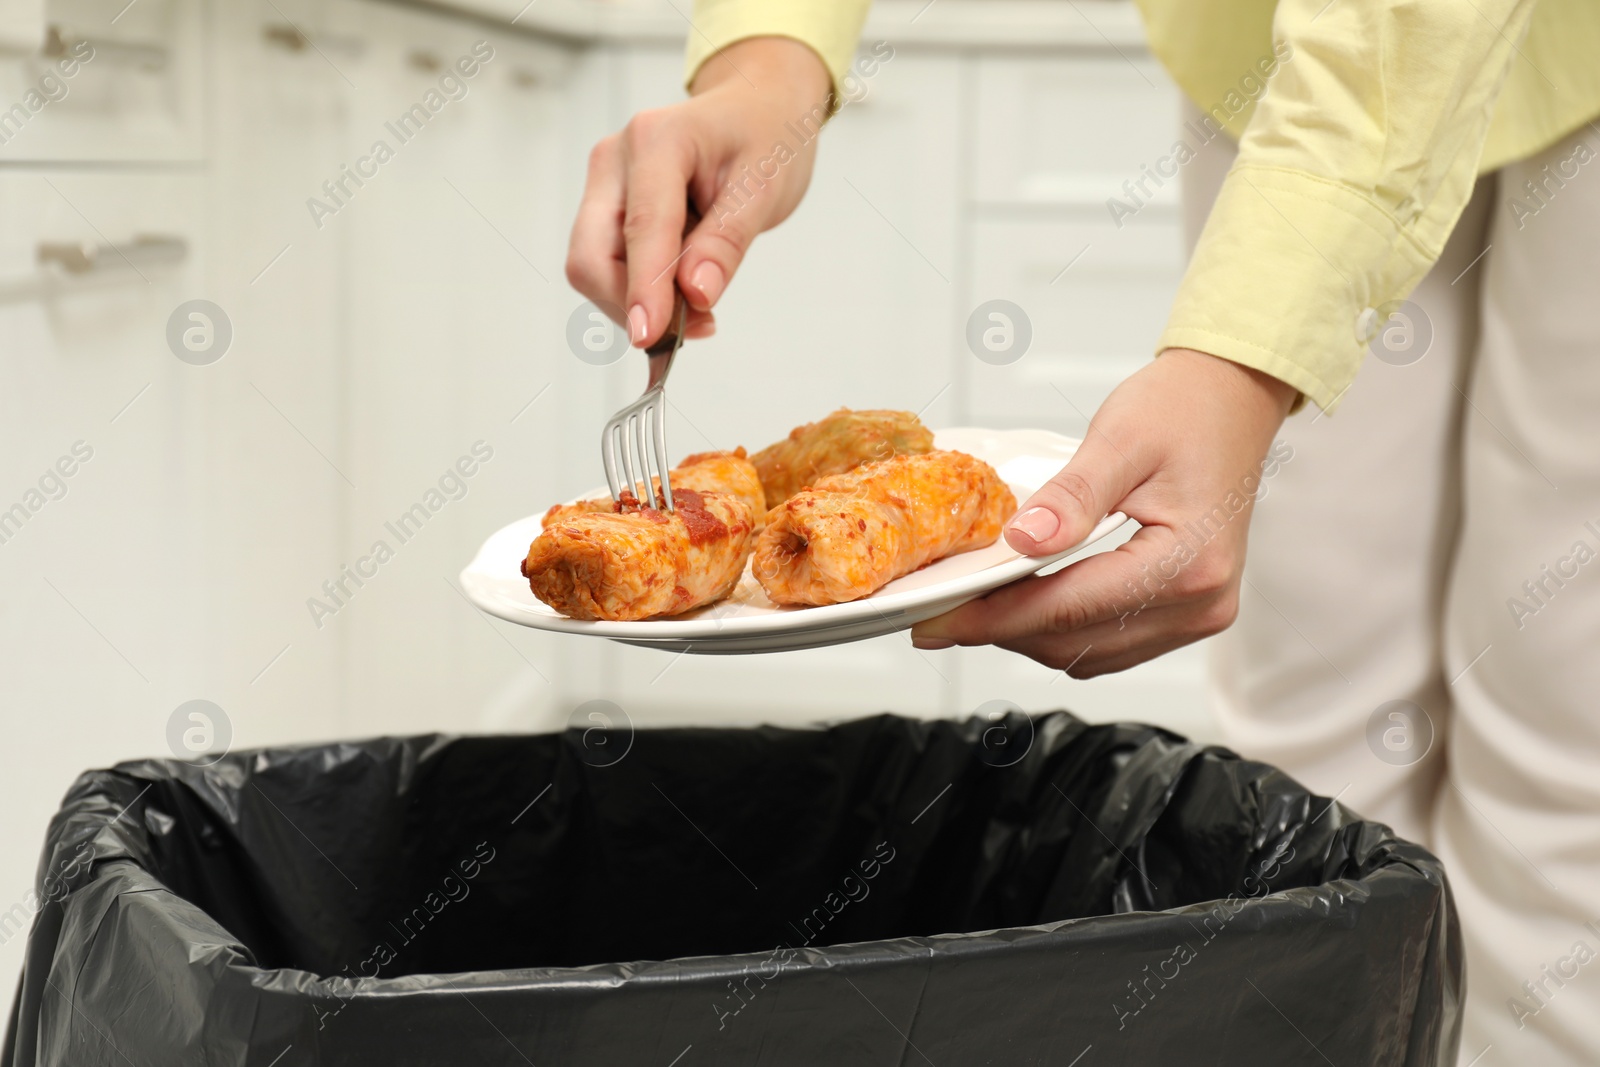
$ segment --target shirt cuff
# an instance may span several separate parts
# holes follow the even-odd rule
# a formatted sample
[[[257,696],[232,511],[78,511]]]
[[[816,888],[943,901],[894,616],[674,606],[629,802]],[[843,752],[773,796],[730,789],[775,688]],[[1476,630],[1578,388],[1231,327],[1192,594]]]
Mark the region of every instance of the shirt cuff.
[[[776,2],[741,0],[697,0],[688,41],[685,84],[691,86],[702,65],[722,49],[747,38],[776,36],[794,39],[815,51],[830,73],[836,100],[840,97],[840,87],[852,63],[869,6],[868,0],[783,0]]]
[[[1397,301],[1403,299],[1426,273],[1440,252],[1423,247],[1394,214],[1362,192],[1304,171],[1254,164],[1236,164],[1224,182],[1190,262],[1157,349],[1189,348],[1252,367],[1291,385],[1325,411],[1333,411],[1354,378],[1370,342]]]

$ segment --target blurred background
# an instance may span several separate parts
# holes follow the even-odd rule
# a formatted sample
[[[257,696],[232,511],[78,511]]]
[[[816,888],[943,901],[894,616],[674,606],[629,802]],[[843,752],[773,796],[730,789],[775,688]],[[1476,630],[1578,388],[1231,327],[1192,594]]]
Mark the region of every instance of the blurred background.
[[[8,1000],[33,912],[28,895],[46,823],[79,771],[131,758],[391,733],[558,730],[582,701],[607,698],[636,724],[802,722],[879,712],[966,717],[987,701],[1159,723],[1210,740],[1198,645],[1123,674],[1082,683],[993,649],[918,653],[904,634],[826,650],[754,657],[685,657],[522,629],[480,614],[456,587],[458,572],[492,530],[603,482],[594,441],[604,419],[643,388],[643,360],[608,343],[569,344],[593,323],[562,269],[589,146],[638,110],[680,99],[691,1],[468,0],[435,6],[356,0],[27,0],[6,6],[0,36],[0,624],[8,730],[0,756],[0,994]],[[759,241],[718,312],[718,336],[688,346],[674,373],[669,437],[674,453],[765,444],[841,405],[919,410],[930,426],[1042,427],[1077,436],[1111,387],[1149,357],[1183,264],[1176,181],[1168,181],[1118,226],[1106,206],[1176,139],[1179,96],[1145,50],[1132,6],[1115,0],[879,0],[849,103],[827,129],[811,193],[795,218]],[[1032,338],[1004,361],[979,360],[967,343],[968,320],[991,299],[1016,304]],[[434,493],[428,522],[403,542],[385,526]],[[393,554],[357,585],[344,574],[381,539]],[[446,477],[463,455],[480,459],[471,478]]]

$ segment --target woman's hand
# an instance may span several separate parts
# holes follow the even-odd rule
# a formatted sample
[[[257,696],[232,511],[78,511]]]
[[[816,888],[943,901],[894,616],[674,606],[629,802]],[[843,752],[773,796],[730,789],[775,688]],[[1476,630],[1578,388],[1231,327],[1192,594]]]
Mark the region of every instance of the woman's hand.
[[[566,272],[571,285],[602,307],[622,308],[632,343],[643,348],[661,336],[671,314],[675,277],[690,307],[688,337],[705,337],[715,330],[711,312],[756,235],[779,224],[794,210],[809,184],[817,135],[828,114],[831,79],[819,56],[806,46],[787,38],[755,38],[733,44],[706,62],[697,76],[689,101],[636,115],[621,132],[600,140],[591,153],[584,196],[571,235]],[[686,195],[694,200],[703,220],[685,237]]]
[[[1143,526],[1116,551],[1092,555],[1049,576],[1023,579],[913,628],[913,642],[921,649],[993,643],[1080,678],[1122,670],[1225,629],[1236,617],[1251,507],[1262,480],[1292,455],[1285,445],[1268,451],[1295,395],[1294,388],[1255,370],[1195,351],[1174,348],[1120,384],[1094,416],[1084,442],[1069,464],[1029,499],[1004,533],[1010,546],[1029,556],[1047,555],[1075,545],[1106,513],[1121,510]]]

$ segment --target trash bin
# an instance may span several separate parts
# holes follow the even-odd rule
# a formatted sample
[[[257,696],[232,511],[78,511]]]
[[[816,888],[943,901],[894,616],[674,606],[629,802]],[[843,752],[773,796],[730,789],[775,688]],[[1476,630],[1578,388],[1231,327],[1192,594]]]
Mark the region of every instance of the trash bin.
[[[559,1067],[1106,1065],[1234,1064],[1454,1065],[1464,981],[1459,928],[1444,874],[1435,857],[1262,764],[1143,725],[1088,725],[1067,714],[1015,715],[961,722],[878,717],[815,728],[580,730],[537,736],[429,736],[234,753],[208,766],[150,759],[82,775],[49,828],[23,978],[5,1039],[5,1067],[492,1065]]]

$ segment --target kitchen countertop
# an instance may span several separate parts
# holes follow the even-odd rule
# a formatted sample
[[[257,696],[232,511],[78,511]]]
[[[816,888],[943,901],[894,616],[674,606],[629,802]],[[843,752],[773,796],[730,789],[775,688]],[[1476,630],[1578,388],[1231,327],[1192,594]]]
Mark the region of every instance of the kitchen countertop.
[[[886,39],[897,45],[1040,48],[1075,47],[1096,50],[1107,48],[1144,50],[1144,36],[1138,16],[1129,0],[877,0],[863,35],[867,40]],[[693,0],[427,0],[428,6],[463,12],[491,21],[510,24],[534,34],[586,45],[616,40],[681,42],[688,31]]]

